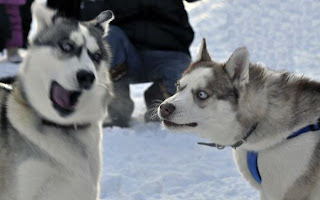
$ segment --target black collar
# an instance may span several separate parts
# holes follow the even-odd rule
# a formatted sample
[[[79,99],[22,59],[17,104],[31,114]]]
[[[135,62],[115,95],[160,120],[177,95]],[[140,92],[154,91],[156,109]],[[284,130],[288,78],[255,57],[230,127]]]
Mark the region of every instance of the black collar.
[[[91,124],[90,123],[78,124],[70,124],[64,125],[55,123],[51,121],[45,120],[47,119],[42,119],[41,121],[43,125],[53,127],[62,129],[75,130],[80,130],[85,129],[89,127],[90,127]]]
[[[239,141],[229,146],[235,149],[242,145],[242,144],[246,142],[249,137],[253,133],[256,128],[258,124],[258,122],[254,124],[243,138]],[[200,142],[197,144],[202,145],[206,145],[211,147],[215,147],[220,150],[225,148],[226,147],[225,145],[221,145],[214,143],[206,143]]]

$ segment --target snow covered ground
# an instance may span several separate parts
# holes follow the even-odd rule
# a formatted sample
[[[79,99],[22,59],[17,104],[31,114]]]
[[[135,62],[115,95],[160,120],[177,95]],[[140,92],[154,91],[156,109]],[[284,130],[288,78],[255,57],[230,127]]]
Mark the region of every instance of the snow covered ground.
[[[194,135],[172,133],[161,128],[158,124],[145,124],[141,122],[145,111],[143,92],[147,85],[133,85],[132,90],[132,97],[135,102],[134,120],[130,129],[112,128],[104,129],[103,151],[104,161],[101,185],[101,200],[108,200],[230,200],[249,200],[258,199],[258,193],[247,184],[240,176],[232,159],[232,153],[230,149],[219,151],[212,148],[196,145],[202,139]],[[191,49],[193,56],[201,38],[206,37],[209,50],[213,59],[219,61],[225,61],[235,48],[244,45],[248,47],[252,61],[262,63],[270,68],[281,70],[288,70],[297,74],[302,74],[319,80],[320,70],[320,0],[288,0],[284,1],[272,0],[262,0],[258,1],[246,0],[203,0],[192,4],[186,4],[196,36]],[[18,67],[0,59],[0,75],[2,76],[16,73]]]

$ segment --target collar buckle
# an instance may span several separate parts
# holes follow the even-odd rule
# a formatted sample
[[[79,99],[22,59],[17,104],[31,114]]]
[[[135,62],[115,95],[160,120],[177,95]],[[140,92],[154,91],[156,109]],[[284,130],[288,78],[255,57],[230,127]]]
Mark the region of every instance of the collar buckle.
[[[247,142],[247,140],[252,134],[255,130],[258,124],[258,122],[254,124],[243,138],[237,142],[232,145],[229,146],[233,148],[234,149],[235,149],[239,147],[243,144]],[[199,145],[204,145],[217,148],[219,150],[221,150],[225,148],[225,145],[221,145],[214,143],[208,143],[198,142]]]
[[[216,144],[216,148],[219,150],[221,150],[225,148],[225,146]]]

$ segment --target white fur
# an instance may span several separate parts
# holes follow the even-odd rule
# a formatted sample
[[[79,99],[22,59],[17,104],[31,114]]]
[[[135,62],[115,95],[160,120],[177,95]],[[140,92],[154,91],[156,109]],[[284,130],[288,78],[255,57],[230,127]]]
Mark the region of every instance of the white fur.
[[[52,200],[98,200],[100,189],[99,185],[102,157],[101,159],[102,121],[106,112],[105,108],[112,94],[108,71],[109,63],[103,60],[96,67],[86,50],[81,51],[81,56],[66,56],[57,48],[50,46],[44,45],[42,46],[31,46],[20,68],[17,83],[8,97],[7,104],[7,116],[12,125],[19,135],[35,147],[35,152],[40,152],[41,156],[36,155],[32,156],[12,167],[17,176],[16,180],[7,180],[6,186],[11,189],[0,196],[6,198],[1,200]],[[55,81],[68,90],[82,91],[73,113],[67,116],[61,116],[58,111],[54,108],[50,99],[51,81]],[[38,22],[38,32],[50,25],[55,11],[46,8],[40,0],[36,0],[32,7],[33,14]],[[97,50],[99,46],[86,27],[80,26],[79,31],[71,32],[69,38],[74,42],[93,52]],[[90,89],[80,89],[76,74],[80,69],[92,72],[95,77],[95,81]],[[89,127],[81,129],[76,128],[66,134],[66,128],[57,128],[40,124],[43,118],[59,125],[66,125],[89,124]],[[48,158],[42,159],[41,155]]]
[[[87,38],[81,34],[83,33],[81,32],[85,32],[83,31],[75,31],[70,34],[70,39],[75,42],[75,43],[77,46],[81,46],[83,45],[85,41],[84,42],[84,38]],[[87,29],[88,28],[80,28],[80,30],[86,30],[84,31],[88,32]],[[80,27],[83,27],[83,25],[80,25]],[[86,35],[88,35],[87,33]]]
[[[288,131],[273,137],[269,137],[254,145],[245,144],[240,148],[234,151],[234,158],[238,166],[240,172],[249,183],[261,192],[261,199],[268,200],[283,199],[286,191],[290,189],[298,178],[305,173],[315,147],[319,138],[317,133],[306,134],[290,140],[282,145],[273,146],[284,141],[285,138],[293,132]],[[169,103],[174,105],[176,109],[173,115],[169,120],[175,123],[182,124],[195,122],[199,125],[194,128],[187,127],[177,128],[177,130],[182,130],[188,132],[196,133],[210,141],[223,145],[230,145],[236,142],[234,139],[242,130],[236,118],[236,114],[232,108],[229,102],[212,99],[208,100],[206,108],[199,108],[194,101],[191,90],[203,87],[206,85],[208,79],[213,78],[210,74],[213,74],[209,68],[199,68],[184,76],[180,81],[181,88],[186,87],[186,88],[167,99],[162,104]],[[247,165],[247,151],[252,149],[259,150],[258,164],[261,175],[263,181],[261,185],[254,180],[249,171]],[[296,157],[302,158],[297,162]],[[320,197],[315,195],[314,200]],[[274,112],[280,116],[282,114]]]
[[[234,157],[240,172],[250,184],[260,191],[266,200],[283,199],[284,191],[290,190],[290,188],[299,177],[306,173],[308,165],[312,155],[316,142],[320,138],[316,135],[320,133],[312,133],[303,135],[298,138],[295,138],[288,141],[271,149],[264,150],[259,152],[258,162],[259,170],[262,180],[263,180],[261,186],[254,180],[248,170],[246,161],[247,157],[246,155],[247,151],[240,149],[234,151]],[[297,162],[297,157],[299,158],[299,162]]]
[[[192,91],[203,88],[206,86],[208,80],[213,77],[213,71],[209,68],[198,68],[191,73],[184,76],[180,81],[180,88],[186,88],[165,100],[162,104],[169,103],[174,104],[176,108],[174,115],[171,116],[170,121],[178,124],[197,123],[197,127],[191,129],[186,127],[185,131],[195,132],[205,138],[223,145],[230,145],[236,142],[235,137],[238,133],[233,130],[241,129],[236,119],[236,113],[233,112],[231,105],[227,102],[213,98],[209,98],[206,103],[206,108],[201,108],[194,103]],[[213,129],[207,129],[207,127],[216,127]],[[215,134],[211,133],[214,130]]]
[[[237,78],[239,80],[236,80],[234,84],[237,84],[238,88],[239,86],[241,87],[245,85],[249,82],[249,54],[246,48],[242,47],[243,48],[239,48],[234,51],[226,65],[226,69],[231,79]],[[240,77],[234,77],[237,76],[237,70],[238,72]]]
[[[186,74],[180,81],[180,85],[182,89],[184,86],[188,86],[189,91],[190,91],[190,87],[192,87],[192,89],[200,88],[204,88],[206,86],[207,80],[211,79],[213,76],[214,75],[211,69],[209,68],[199,67],[201,68],[197,69],[192,73],[190,74]]]
[[[86,40],[86,44],[88,49],[92,52],[94,52],[98,50],[99,48],[94,38],[94,37],[91,36],[87,28],[84,26],[80,24],[80,27],[79,25],[81,32],[81,33]]]
[[[30,42],[32,43],[33,40],[37,33],[38,33],[42,30],[48,26],[52,23],[52,18],[56,13],[56,11],[48,8],[42,0],[35,0],[31,7],[32,15],[33,21],[34,19],[34,29],[31,31],[33,32],[29,37]]]
[[[104,32],[103,37],[106,37],[108,33],[109,29],[109,24],[114,18],[114,14],[109,10],[102,12],[97,18],[98,23],[100,23],[104,30]],[[106,19],[106,16],[110,16],[108,17]]]
[[[179,80],[180,88],[175,95],[167,99],[159,106],[158,115],[164,120],[163,124],[166,128],[199,134],[210,141],[222,145],[231,145],[240,140],[243,136],[255,122],[259,122],[258,126],[243,145],[234,150],[234,158],[242,175],[254,187],[260,191],[260,200],[305,199],[313,200],[320,199],[320,185],[318,169],[311,169],[310,165],[318,166],[318,158],[313,157],[320,139],[320,131],[307,133],[286,141],[289,135],[303,127],[316,122],[318,115],[318,93],[319,84],[280,73],[262,69],[255,66],[258,71],[251,69],[253,73],[266,80],[254,79],[253,84],[249,81],[249,65],[249,55],[246,48],[238,48],[224,65],[212,62],[211,65],[202,67],[198,62]],[[219,75],[225,77],[225,72],[217,69],[224,66],[230,81],[240,94],[236,104],[228,99],[218,100],[213,93],[210,98],[200,102],[192,92],[199,90],[205,90],[206,85]],[[258,159],[258,167],[262,180],[262,184],[258,184],[250,174],[247,164],[247,151],[254,151],[259,152]],[[201,44],[199,61],[210,62],[208,53],[205,48],[205,44]],[[166,120],[181,125],[189,123],[197,123],[198,127],[166,125]],[[304,98],[287,99],[285,95],[294,96],[299,91]],[[161,107],[165,109],[165,104],[175,108],[166,110],[162,116]],[[280,98],[271,98],[276,94],[281,94],[287,92]],[[224,79],[219,79],[217,84],[227,84]],[[301,89],[309,84],[311,92],[307,88],[305,93]],[[286,84],[284,88],[279,88],[279,83]],[[304,118],[295,116],[304,113]],[[296,105],[302,106],[297,109]]]
[[[82,51],[82,54],[80,58],[74,57],[67,60],[62,60],[58,59],[58,53],[56,50],[49,47],[39,47],[37,48],[30,48],[28,52],[29,56],[22,65],[19,72],[22,76],[24,90],[28,91],[26,95],[32,106],[44,117],[50,120],[63,124],[69,124],[73,122],[77,122],[81,123],[95,121],[101,119],[105,112],[101,107],[105,99],[103,97],[105,89],[101,84],[106,85],[108,80],[102,76],[107,76],[106,68],[100,67],[97,72],[92,61],[89,57],[86,51]],[[61,117],[58,113],[52,106],[52,102],[48,97],[52,81],[56,81],[65,88],[69,90],[78,90],[79,86],[76,77],[76,73],[82,69],[93,72],[99,82],[95,81],[92,89],[82,92],[78,103],[74,113],[66,117]],[[87,106],[89,101],[91,106]]]
[[[206,45],[205,41],[203,38],[200,44],[197,49],[196,59],[194,60],[198,61],[201,60],[202,56],[202,53],[203,49]]]
[[[65,141],[56,132],[60,130],[53,129],[45,134],[38,131],[37,126],[37,120],[32,112],[33,111],[16,101],[13,95],[8,98],[8,117],[13,124],[12,125],[26,138],[31,142],[37,145],[40,149],[53,158],[61,165],[60,169],[37,160],[28,160],[18,167],[17,194],[18,199],[32,200],[36,196],[41,200],[67,199],[70,200],[80,200],[97,199],[97,195],[99,190],[98,183],[100,175],[101,159],[101,141],[102,137],[101,122],[94,124],[86,131],[78,131],[77,137],[84,145],[87,150],[88,155],[87,160],[82,157],[81,153],[74,150],[70,144]]]
[[[43,117],[47,119],[61,124],[80,123],[85,123],[95,121],[102,119],[105,114],[105,110],[101,109],[101,105],[103,105],[104,97],[106,88],[102,87],[109,84],[107,67],[109,63],[101,62],[99,67],[97,71],[93,62],[90,58],[86,50],[82,50],[80,58],[75,57],[64,59],[59,50],[49,46],[35,47],[30,47],[25,60],[20,68],[19,73],[23,83],[23,90],[28,91],[25,94],[32,107]],[[52,101],[48,98],[52,81],[56,81],[65,88],[69,90],[79,90],[76,74],[79,70],[84,70],[92,72],[95,76],[96,80],[90,90],[83,91],[79,99],[74,113],[66,117],[61,117],[52,106]],[[79,23],[79,31],[70,32],[70,38],[78,45],[82,44],[92,52],[95,52],[98,48],[97,42],[90,34],[87,28]],[[40,22],[39,31],[52,24],[52,17],[55,13],[55,11],[48,9],[40,0],[36,0],[31,7],[36,20]],[[104,28],[107,28],[107,24],[105,24]],[[110,22],[113,18],[106,21]],[[87,105],[90,101],[90,106]]]

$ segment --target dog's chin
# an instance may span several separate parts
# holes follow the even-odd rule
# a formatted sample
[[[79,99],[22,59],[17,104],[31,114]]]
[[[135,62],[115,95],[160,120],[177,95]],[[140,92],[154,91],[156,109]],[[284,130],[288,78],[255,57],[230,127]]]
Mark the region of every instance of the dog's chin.
[[[194,128],[198,126],[198,124],[194,122],[192,123],[181,124],[175,123],[171,121],[166,120],[162,120],[162,125],[166,128],[175,130],[173,129],[179,129]]]
[[[73,91],[65,89],[65,88],[55,81],[53,81],[51,85],[50,94],[50,99],[52,103],[53,108],[58,112],[60,116],[64,117],[69,115],[73,113],[78,102],[78,100],[81,94],[81,91]]]

